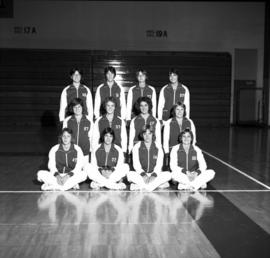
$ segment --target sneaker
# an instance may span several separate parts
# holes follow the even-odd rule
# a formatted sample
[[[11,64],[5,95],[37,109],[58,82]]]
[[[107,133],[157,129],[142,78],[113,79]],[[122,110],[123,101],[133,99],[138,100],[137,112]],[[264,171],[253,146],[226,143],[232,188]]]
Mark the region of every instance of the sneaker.
[[[130,189],[131,191],[140,190],[139,186],[133,183],[130,185]]]
[[[100,188],[100,186],[97,182],[93,181],[90,183],[90,188],[94,189],[95,190],[99,190]]]
[[[177,188],[179,189],[177,190],[189,190],[187,191],[192,190],[192,187],[191,186],[179,183]]]
[[[72,188],[75,190],[79,190],[80,188],[79,184],[77,184]]]
[[[170,186],[168,182],[161,184],[158,188],[162,189],[167,188]]]
[[[200,187],[200,189],[204,189],[203,190],[207,188],[207,184],[206,183],[204,184]]]
[[[53,191],[57,190],[53,185],[45,184],[44,183],[41,187],[41,190],[44,191]]]
[[[126,184],[122,183],[124,182],[119,182],[121,183],[118,183],[120,191],[121,190],[127,189],[126,188]]]

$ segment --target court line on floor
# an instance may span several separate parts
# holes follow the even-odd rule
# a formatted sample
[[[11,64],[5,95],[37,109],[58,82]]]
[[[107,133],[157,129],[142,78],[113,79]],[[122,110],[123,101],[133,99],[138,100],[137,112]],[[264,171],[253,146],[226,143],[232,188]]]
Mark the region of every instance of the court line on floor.
[[[64,192],[58,191],[43,191],[37,190],[35,191],[0,191],[0,195],[2,193],[59,193],[63,193],[67,192],[72,193],[103,193],[107,192],[112,193],[121,193],[126,192],[150,194],[153,193],[166,193],[170,192],[179,193],[188,193],[190,192],[191,194],[194,192],[178,190],[166,190],[168,191],[163,190],[159,190],[150,192],[144,191],[137,191],[123,190],[119,191],[109,190],[76,190],[62,191]],[[215,193],[215,192],[219,193],[226,192],[237,192],[235,193],[242,192],[270,192],[270,189],[224,189],[222,190],[199,190],[198,192],[202,193],[205,192],[211,192]]]
[[[204,153],[220,162],[225,165],[229,167],[242,175],[257,183],[258,184],[259,184],[269,190],[270,190],[270,186],[267,185],[263,183],[251,176],[240,170],[226,162],[211,154],[203,150]]]

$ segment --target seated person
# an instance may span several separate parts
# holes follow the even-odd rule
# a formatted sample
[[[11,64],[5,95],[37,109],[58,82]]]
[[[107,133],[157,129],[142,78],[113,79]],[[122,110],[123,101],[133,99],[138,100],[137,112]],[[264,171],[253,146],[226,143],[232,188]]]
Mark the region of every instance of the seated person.
[[[171,179],[171,172],[162,172],[163,158],[164,155],[161,146],[156,144],[153,140],[153,130],[150,125],[146,125],[142,131],[140,136],[143,140],[135,144],[132,151],[133,159],[133,166],[136,171],[131,171],[127,173],[128,181],[132,183],[129,190],[141,190],[152,191],[159,187],[168,187],[169,185],[168,183]]]
[[[160,123],[152,114],[152,103],[150,98],[146,97],[141,97],[140,99],[139,97],[137,104],[139,108],[140,112],[140,114],[132,119],[130,123],[129,142],[129,153],[131,153],[133,147],[139,140],[138,138],[141,131],[144,127],[148,124],[153,128],[154,132],[155,139],[153,139],[157,145],[161,145],[161,132]]]
[[[72,188],[79,189],[79,185],[78,184],[86,180],[87,175],[83,169],[84,162],[83,153],[80,147],[72,143],[72,132],[69,128],[64,128],[60,136],[60,143],[52,147],[49,153],[49,160],[48,165],[49,171],[41,170],[37,172],[37,180],[43,183],[40,190],[68,190]]]
[[[179,144],[178,137],[179,139],[179,134],[184,130],[188,128],[190,128],[194,136],[194,139],[193,144],[196,144],[196,132],[194,124],[192,120],[186,117],[186,105],[180,102],[178,102],[173,106],[171,114],[172,112],[172,118],[164,122],[163,139],[163,146],[165,154],[165,163],[167,167],[169,164],[169,154],[173,146]]]
[[[194,137],[192,131],[186,129],[180,133],[179,138],[180,143],[172,148],[170,155],[170,167],[172,171],[172,180],[178,182],[178,190],[187,190],[196,191],[201,188],[204,189],[207,187],[207,183],[214,178],[215,174],[214,170],[208,169],[203,155],[201,149],[195,145],[193,145],[193,141]]]
[[[109,127],[105,128],[101,135],[100,142],[98,146],[91,154],[91,164],[88,164],[86,169],[89,179],[93,181],[90,183],[90,187],[94,189],[98,189],[101,187],[105,187],[111,189],[125,189],[126,185],[120,181],[124,178],[129,170],[129,166],[126,164],[124,164],[124,156],[121,148],[114,144],[115,139],[115,135],[113,130]]]
[[[85,115],[84,105],[82,100],[80,98],[76,98],[71,101],[70,106],[72,116],[66,117],[63,123],[63,128],[68,128],[72,130],[74,139],[75,139],[75,143],[82,149],[84,155],[85,163],[86,165],[89,161],[89,154],[91,150],[91,141],[93,129],[93,124],[89,117]]]
[[[125,154],[127,151],[127,138],[126,125],[123,119],[115,114],[116,105],[117,105],[115,98],[111,97],[107,97],[103,103],[104,109],[107,112],[104,114],[96,120],[94,126],[92,143],[94,148],[96,148],[99,144],[100,135],[104,130],[105,129],[109,127],[113,129],[115,135],[115,139],[114,144],[115,144],[122,148],[122,150]]]

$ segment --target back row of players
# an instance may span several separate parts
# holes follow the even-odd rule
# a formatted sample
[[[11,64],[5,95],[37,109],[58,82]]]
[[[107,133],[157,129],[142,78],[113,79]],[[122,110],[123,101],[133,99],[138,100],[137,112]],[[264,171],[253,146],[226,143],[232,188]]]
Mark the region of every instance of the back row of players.
[[[147,73],[144,69],[136,72],[138,83],[129,89],[127,99],[127,106],[125,99],[124,89],[115,82],[116,72],[115,67],[109,66],[104,69],[105,83],[98,86],[95,96],[95,104],[93,109],[92,94],[88,87],[81,84],[82,72],[78,69],[73,69],[70,74],[73,83],[66,87],[61,94],[59,119],[63,124],[63,129],[60,139],[60,143],[52,148],[49,154],[49,171],[38,171],[38,180],[43,182],[42,190],[67,190],[71,188],[79,188],[78,183],[86,180],[87,176],[92,180],[90,187],[96,189],[103,187],[114,189],[125,189],[126,185],[121,180],[126,176],[131,185],[129,189],[134,190],[138,189],[151,191],[159,187],[168,187],[171,179],[178,184],[178,189],[196,190],[206,187],[206,183],[214,177],[215,171],[206,169],[206,164],[202,152],[196,145],[196,133],[193,121],[189,118],[190,108],[190,96],[188,88],[178,81],[179,74],[176,69],[170,69],[169,74],[170,83],[161,88],[157,108],[155,88],[147,84]],[[127,159],[129,164],[125,164],[125,153],[132,154],[132,159]],[[165,151],[165,155],[166,171],[162,170]],[[128,125],[129,139],[127,136],[126,121]],[[91,163],[89,163],[89,153],[91,153]],[[163,139],[160,135],[163,130]],[[164,130],[160,129],[164,124]]]

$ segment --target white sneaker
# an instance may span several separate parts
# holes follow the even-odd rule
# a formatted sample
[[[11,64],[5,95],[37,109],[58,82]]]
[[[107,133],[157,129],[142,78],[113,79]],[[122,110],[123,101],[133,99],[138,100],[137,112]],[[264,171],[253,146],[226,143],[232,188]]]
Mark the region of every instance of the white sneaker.
[[[168,182],[161,184],[158,188],[162,189],[167,188],[170,186]]]
[[[136,184],[132,183],[130,186],[130,190],[133,191],[140,190],[140,187]]]
[[[121,183],[118,183],[120,191],[121,190],[127,189],[126,188],[126,184],[122,183],[124,182],[119,182]]]
[[[75,190],[79,190],[80,188],[79,184],[77,184],[72,188]]]
[[[99,190],[100,188],[100,186],[97,182],[93,181],[90,183],[90,187],[95,190]]]
[[[179,183],[177,188],[179,189],[177,190],[188,190],[189,191],[194,189],[191,187],[191,186]]]
[[[52,185],[47,184],[43,184],[42,186],[41,184],[41,190],[44,191],[52,191],[59,190],[57,189]]]
[[[207,188],[207,184],[206,183],[204,184],[200,187],[200,189],[204,189],[203,190]]]

